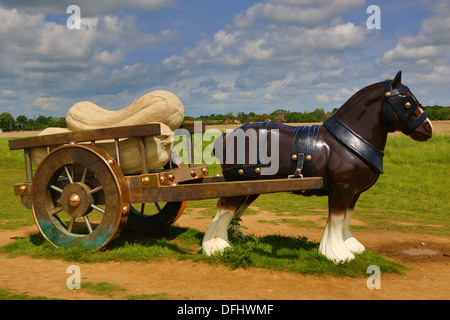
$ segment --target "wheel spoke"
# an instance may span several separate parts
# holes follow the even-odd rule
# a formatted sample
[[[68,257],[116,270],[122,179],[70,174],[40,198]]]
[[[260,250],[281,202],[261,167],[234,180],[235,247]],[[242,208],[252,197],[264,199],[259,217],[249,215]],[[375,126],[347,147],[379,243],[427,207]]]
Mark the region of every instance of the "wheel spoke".
[[[103,189],[103,186],[98,186],[100,187],[97,187],[89,191],[90,194],[93,194]]]
[[[158,210],[158,212],[161,212],[162,208],[160,206],[158,202],[156,202],[154,203],[156,207]]]
[[[60,208],[57,208],[51,212],[50,213],[51,216],[53,216],[62,211],[63,211],[63,207],[58,207]]]
[[[85,167],[82,175],[81,182],[83,184],[84,184],[86,179],[88,169],[89,168]]]
[[[62,189],[54,185],[50,185],[49,187],[54,190],[60,193],[64,192],[63,191]]]
[[[68,227],[68,232],[72,232],[73,227],[76,219],[75,217],[72,217],[70,223]]]
[[[93,231],[91,224],[87,216],[88,215],[84,215],[83,217],[86,223],[87,227],[89,231],[89,233],[92,233]]]
[[[91,207],[96,210],[104,214],[105,214],[105,210],[93,204],[91,204]]]
[[[71,174],[70,174],[68,169],[67,166],[64,166],[64,168],[67,178],[68,178],[70,183],[73,184],[73,182],[74,182],[72,177]]]

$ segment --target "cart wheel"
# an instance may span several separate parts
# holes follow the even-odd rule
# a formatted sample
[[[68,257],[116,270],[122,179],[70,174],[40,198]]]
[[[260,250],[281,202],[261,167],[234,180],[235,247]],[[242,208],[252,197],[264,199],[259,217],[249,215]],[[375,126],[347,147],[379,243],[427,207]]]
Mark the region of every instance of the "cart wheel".
[[[129,194],[125,178],[120,168],[113,158],[103,150],[95,146],[75,144],[61,147],[51,152],[40,164],[35,173],[32,188],[32,210],[37,225],[44,237],[55,246],[79,246],[103,248],[111,241],[121,225],[125,225],[129,207]]]
[[[172,224],[182,215],[187,205],[187,201],[180,201],[182,202],[152,203],[141,204],[141,212],[132,206],[130,208],[130,214],[128,218],[127,225],[130,229],[141,232],[154,232]],[[172,163],[172,167],[184,167],[184,165],[180,160]],[[163,168],[168,169],[170,165],[167,165]],[[172,159],[177,157],[176,155],[172,155]],[[148,213],[144,213],[144,206],[147,212]]]

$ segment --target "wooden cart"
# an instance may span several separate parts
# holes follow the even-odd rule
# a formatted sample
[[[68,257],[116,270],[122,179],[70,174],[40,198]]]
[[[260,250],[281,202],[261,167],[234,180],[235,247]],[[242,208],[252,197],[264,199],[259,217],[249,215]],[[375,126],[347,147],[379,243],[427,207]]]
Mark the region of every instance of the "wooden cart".
[[[102,248],[118,235],[123,226],[142,232],[152,232],[174,223],[182,214],[188,201],[245,195],[316,189],[322,188],[322,177],[293,179],[269,179],[249,181],[227,181],[220,175],[209,176],[207,165],[187,166],[178,161],[170,161],[165,167],[158,170],[149,171],[146,157],[143,155],[141,175],[124,175],[120,166],[120,150],[119,138],[139,138],[139,154],[146,155],[145,137],[160,134],[160,124],[155,123],[146,125],[107,128],[16,139],[9,141],[10,150],[24,149],[25,158],[26,182],[14,184],[15,194],[21,197],[22,203],[31,210],[40,231],[47,240],[57,247],[79,245]],[[33,171],[31,158],[31,148],[46,147],[47,155]],[[115,154],[111,155],[96,145],[96,141],[114,139]],[[151,215],[145,212],[145,204],[153,203],[157,211]],[[193,127],[184,126],[193,135]],[[134,209],[140,204],[140,210]]]

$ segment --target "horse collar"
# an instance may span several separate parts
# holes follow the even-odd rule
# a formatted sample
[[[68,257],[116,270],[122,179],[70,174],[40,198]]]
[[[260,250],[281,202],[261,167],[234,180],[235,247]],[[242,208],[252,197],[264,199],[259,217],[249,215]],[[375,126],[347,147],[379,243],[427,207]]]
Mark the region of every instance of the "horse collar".
[[[383,161],[384,151],[377,148],[354,131],[334,115],[322,123],[323,125],[331,134],[335,138],[372,168],[375,172],[380,174],[383,173]]]

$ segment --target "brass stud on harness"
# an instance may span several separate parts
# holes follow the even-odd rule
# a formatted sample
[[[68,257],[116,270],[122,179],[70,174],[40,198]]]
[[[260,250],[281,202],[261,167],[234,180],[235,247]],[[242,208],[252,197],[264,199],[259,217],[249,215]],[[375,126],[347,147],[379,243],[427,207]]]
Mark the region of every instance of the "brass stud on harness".
[[[291,158],[292,158],[292,160],[296,161],[298,158],[299,157],[295,154],[293,154]]]
[[[260,168],[256,168],[255,171],[255,173],[259,174],[261,171],[261,169]]]
[[[405,108],[408,109],[411,107],[411,103],[407,102],[405,104]]]
[[[244,173],[245,172],[241,169],[239,169],[238,172],[239,175],[243,175]]]
[[[311,161],[312,160],[312,156],[311,155],[307,155],[305,159],[307,160],[305,161]]]
[[[390,93],[392,92],[385,92],[385,96],[386,98],[390,98],[392,94]]]

